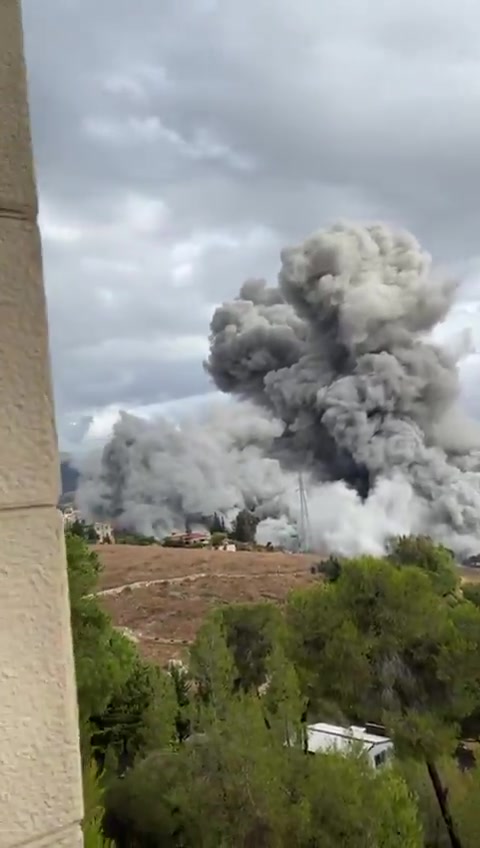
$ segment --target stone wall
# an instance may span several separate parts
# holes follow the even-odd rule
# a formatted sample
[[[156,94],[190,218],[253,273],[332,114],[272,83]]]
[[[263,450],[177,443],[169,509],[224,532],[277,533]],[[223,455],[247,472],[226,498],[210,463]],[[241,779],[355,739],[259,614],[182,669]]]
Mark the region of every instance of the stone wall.
[[[56,508],[59,492],[57,443],[54,422],[40,238],[37,223],[37,203],[29,125],[19,0],[0,0],[0,605],[0,847],[29,846],[37,848],[79,848],[82,844],[81,829],[82,805],[77,713],[62,516]]]

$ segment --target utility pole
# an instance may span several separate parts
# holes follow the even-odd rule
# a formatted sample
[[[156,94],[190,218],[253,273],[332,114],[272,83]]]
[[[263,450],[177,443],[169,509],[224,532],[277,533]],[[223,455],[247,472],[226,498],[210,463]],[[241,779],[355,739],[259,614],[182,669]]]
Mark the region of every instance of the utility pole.
[[[307,499],[302,472],[299,472],[298,478],[299,484],[298,490],[299,494],[300,515],[299,520],[299,551],[305,553],[311,551],[312,547],[312,538]]]

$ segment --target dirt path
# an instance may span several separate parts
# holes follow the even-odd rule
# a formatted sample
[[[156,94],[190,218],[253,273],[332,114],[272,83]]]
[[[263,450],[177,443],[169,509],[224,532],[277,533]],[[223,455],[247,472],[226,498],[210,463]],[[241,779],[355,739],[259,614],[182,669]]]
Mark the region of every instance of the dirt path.
[[[222,579],[231,577],[249,580],[275,576],[282,576],[283,572],[280,570],[271,570],[257,573],[219,572],[199,572],[188,575],[161,578],[131,582],[123,584],[119,586],[101,590],[94,593],[96,597],[115,596],[127,591],[132,591],[156,585],[176,585],[211,578],[218,578]],[[305,574],[305,569],[288,572],[289,575],[299,576]]]
[[[116,596],[121,594],[126,591],[134,591],[140,589],[162,584],[169,585],[176,585],[195,582],[202,579],[215,578],[223,579],[231,577],[237,579],[253,580],[268,577],[279,577],[286,573],[281,570],[270,570],[256,573],[248,572],[241,573],[232,571],[224,572],[219,572],[203,571],[181,576],[175,576],[128,582],[115,587],[99,590],[89,597],[94,597]],[[297,570],[286,572],[288,575],[301,576],[305,574],[305,569]],[[461,574],[461,583],[469,582],[473,579],[470,575]],[[475,577],[479,580],[480,574],[475,573]]]
[[[133,642],[137,644],[142,640],[164,645],[184,645],[189,644],[188,640],[174,637],[162,637],[143,633],[142,631],[123,626],[119,626],[115,628]]]

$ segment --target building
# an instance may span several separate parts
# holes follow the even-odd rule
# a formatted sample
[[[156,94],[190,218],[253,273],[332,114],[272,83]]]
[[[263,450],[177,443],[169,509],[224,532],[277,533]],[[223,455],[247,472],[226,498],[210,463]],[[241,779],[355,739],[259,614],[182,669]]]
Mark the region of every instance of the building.
[[[210,544],[211,536],[208,531],[178,531],[174,530],[163,540],[168,544],[180,547],[186,547],[199,546],[206,547]]]
[[[91,524],[85,525],[90,529],[93,525],[93,529],[96,536],[96,540],[100,543],[115,543],[115,538],[113,526],[110,522],[102,522],[98,521]],[[63,518],[64,528],[67,529],[77,522],[82,524],[86,523],[80,511],[70,505],[63,509]],[[95,536],[89,537],[89,541],[95,541]]]
[[[475,554],[468,557],[463,560],[462,565],[469,568],[480,568],[480,554]]]
[[[187,547],[190,546],[198,546],[200,545],[205,547],[210,544],[211,534],[207,531],[192,531],[184,533],[184,543]]]
[[[80,823],[83,815],[82,780],[79,749],[78,714],[71,635],[63,518],[57,507],[60,493],[59,462],[50,371],[48,330],[44,294],[40,235],[37,223],[37,195],[32,153],[21,20],[21,0],[0,0],[0,380],[0,593],[2,600],[0,632],[0,719],[2,746],[0,769],[2,800],[0,807],[0,847],[82,848],[83,842]]]
[[[63,511],[63,516],[64,526],[67,528],[74,524],[78,521],[82,520],[80,513],[72,506],[67,506]]]
[[[372,766],[377,769],[389,762],[393,755],[393,743],[391,739],[374,732],[368,727],[351,726],[347,728],[326,723],[318,723],[307,726],[307,743],[308,751],[313,754],[320,752],[337,751],[346,754],[357,749],[366,754]]]
[[[114,532],[113,528],[111,524],[106,522],[94,522],[94,529],[99,543],[107,543],[114,544],[115,542]]]

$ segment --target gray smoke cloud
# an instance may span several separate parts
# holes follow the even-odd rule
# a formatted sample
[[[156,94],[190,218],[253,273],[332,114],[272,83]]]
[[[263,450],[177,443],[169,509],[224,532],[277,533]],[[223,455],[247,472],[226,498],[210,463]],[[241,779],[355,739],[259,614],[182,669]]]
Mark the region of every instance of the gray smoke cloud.
[[[238,298],[217,308],[211,321],[210,354],[206,367],[218,389],[232,396],[235,402],[211,409],[204,420],[145,421],[123,413],[107,446],[83,464],[77,503],[87,515],[110,517],[143,533],[161,536],[188,521],[201,523],[216,511],[230,520],[241,507],[253,508],[261,519],[256,537],[261,540],[293,546],[302,524],[313,549],[352,555],[362,552],[381,553],[389,536],[401,533],[428,533],[463,554],[479,551],[480,540],[480,428],[466,418],[459,405],[458,359],[466,350],[465,339],[447,349],[431,342],[432,331],[445,320],[457,291],[452,281],[433,273],[431,260],[412,235],[380,225],[361,227],[340,224],[282,252],[278,285],[270,288],[264,280],[249,280],[242,286]],[[301,515],[297,472],[302,472],[308,503],[308,521]]]
[[[245,403],[240,405],[218,405],[209,410],[203,420],[184,418],[177,423],[164,419],[148,421],[123,412],[115,425],[112,437],[104,448],[91,454],[80,464],[81,480],[77,494],[77,504],[86,517],[115,519],[119,524],[145,534],[161,537],[173,529],[183,529],[187,523],[202,524],[217,511],[231,522],[241,508],[255,509],[258,516],[280,516],[289,511],[286,505],[295,498],[296,477],[284,472],[278,460],[267,456],[281,432],[281,424],[270,415],[259,411]]]
[[[446,318],[455,296],[455,284],[433,273],[431,260],[411,234],[381,225],[362,227],[341,224],[312,236],[299,245],[282,251],[278,287],[270,288],[262,281],[248,281],[235,301],[218,307],[211,322],[211,347],[207,368],[220,390],[254,402],[271,411],[286,426],[275,447],[285,466],[304,467],[317,482],[342,481],[357,493],[365,508],[358,510],[367,517],[372,506],[381,507],[381,492],[391,492],[392,486],[408,491],[411,510],[408,529],[428,533],[463,552],[478,548],[480,537],[480,429],[464,416],[458,404],[459,384],[455,351],[442,348],[428,339],[435,327]],[[381,525],[386,510],[378,509],[377,520]]]

